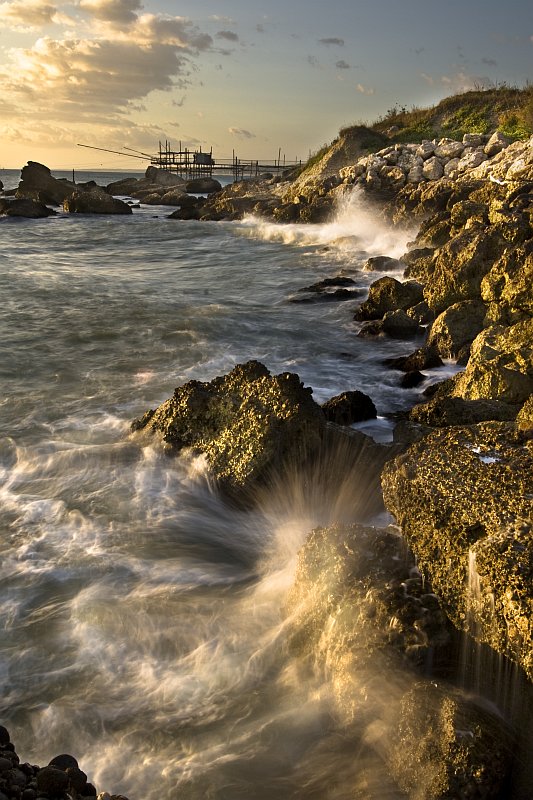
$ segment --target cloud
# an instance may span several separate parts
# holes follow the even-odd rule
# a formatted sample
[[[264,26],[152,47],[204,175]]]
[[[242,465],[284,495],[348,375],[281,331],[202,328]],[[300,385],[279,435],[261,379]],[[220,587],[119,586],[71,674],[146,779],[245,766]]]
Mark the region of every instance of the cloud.
[[[223,30],[218,32],[215,34],[216,38],[223,39],[229,41],[235,42],[239,41],[239,36],[235,33],[231,31],[227,30]]]
[[[433,86],[434,84],[434,78],[423,71],[420,75],[423,79],[428,85]]]
[[[111,23],[117,25],[129,25],[136,22],[138,16],[136,12],[142,10],[142,4],[140,0],[80,0],[79,6],[83,11],[87,12],[96,19]]]
[[[256,25],[256,31],[260,33],[264,33],[265,31],[265,29],[263,25],[259,23],[259,24]]]
[[[342,47],[345,43],[343,39],[335,37],[330,37],[326,38],[317,39],[319,43],[327,46],[333,45]]]
[[[228,131],[230,134],[242,139],[249,139],[256,138],[255,134],[245,129],[233,127],[228,127]]]
[[[11,27],[15,27],[38,28],[58,22],[64,21],[68,18],[59,11],[57,3],[52,4],[44,0],[13,0],[10,2],[0,2],[0,26]]]
[[[100,40],[70,40],[58,41],[42,37],[31,49],[12,51],[9,68],[0,71],[4,94],[14,102],[21,101],[32,109],[32,115],[62,119],[75,117],[91,119],[95,114],[109,122],[131,110],[129,104],[146,97],[153,90],[168,90],[177,85],[186,85],[190,71],[190,63],[179,47],[169,44],[153,42],[140,48],[135,42]]]
[[[375,89],[370,87],[365,86],[360,83],[358,83],[356,87],[357,91],[367,96],[371,96],[375,94]]]
[[[497,66],[497,61],[491,58],[485,58],[482,58],[482,63],[488,66]]]
[[[339,69],[346,70],[351,68],[349,64],[345,61],[344,60],[340,60],[336,62],[336,68]]]
[[[319,61],[315,56],[311,55],[310,54],[307,58],[307,62],[314,68],[320,69],[321,65]]]
[[[209,20],[228,25],[234,24],[234,20],[231,18],[226,16],[213,14],[215,15],[209,15]]]

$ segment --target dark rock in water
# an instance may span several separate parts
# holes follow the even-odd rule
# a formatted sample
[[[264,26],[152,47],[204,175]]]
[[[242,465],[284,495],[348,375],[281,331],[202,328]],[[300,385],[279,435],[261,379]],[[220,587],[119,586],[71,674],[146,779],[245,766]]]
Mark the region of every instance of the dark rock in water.
[[[355,319],[360,320],[369,320],[380,319],[389,311],[404,310],[419,303],[423,300],[423,290],[422,285],[414,281],[401,282],[388,276],[379,279],[370,285],[368,299],[356,310]]]
[[[49,208],[41,202],[29,199],[6,199],[0,199],[0,215],[12,217],[18,217],[35,219],[44,218],[57,214],[54,210]]]
[[[305,287],[299,290],[301,292],[320,292],[331,287],[346,287],[355,285],[355,281],[351,278],[346,276],[339,275],[331,278],[326,278],[311,285],[312,286]]]
[[[332,291],[322,290],[324,291],[313,290],[307,295],[300,295],[289,298],[289,302],[293,304],[306,304],[326,302],[331,302],[353,300],[359,296],[360,290],[352,290],[340,288]],[[304,292],[303,288],[300,292]]]
[[[207,177],[190,180],[186,184],[185,191],[189,193],[202,193],[211,194],[220,191],[222,188],[220,182],[215,179]]]
[[[35,194],[42,193],[48,197],[54,204],[60,204],[77,188],[74,183],[67,181],[61,181],[53,177],[49,168],[37,162],[29,161],[27,165],[21,170],[21,179],[17,191],[16,196],[21,199],[25,198],[36,199]]]
[[[167,171],[163,169],[159,169],[154,166],[149,166],[145,172],[145,183],[156,184],[160,186],[184,186],[187,182],[176,173]]]
[[[533,472],[533,441],[513,423],[485,422],[476,425],[439,429],[412,446],[402,455],[386,464],[382,474],[382,485],[386,506],[395,516],[416,556],[420,569],[430,580],[454,625],[520,664],[531,680],[533,676],[533,540],[531,522],[531,491]]]
[[[357,422],[377,418],[377,411],[372,399],[362,392],[358,391],[347,391],[326,401],[321,407],[328,421],[341,425],[350,425]]]
[[[167,216],[167,219],[194,220],[199,220],[201,215],[201,210],[197,207],[186,205],[182,205],[178,209]]]
[[[204,453],[213,475],[219,484],[229,493],[244,492],[267,481],[270,474],[289,462],[294,466],[301,464],[318,450],[325,431],[326,421],[320,408],[311,398],[312,390],[303,386],[297,374],[288,373],[272,376],[265,366],[256,361],[236,366],[231,372],[210,382],[191,381],[176,389],[173,396],[154,411],[150,411],[134,424],[135,431],[144,428],[161,433],[166,444],[177,450],[186,447]]]
[[[66,198],[63,205],[65,211],[70,213],[89,214],[132,214],[132,210],[130,206],[121,200],[110,195],[103,190],[92,190],[94,191],[82,192],[76,191]]]
[[[413,388],[419,385],[425,380],[426,376],[418,370],[413,370],[405,373],[400,382],[400,387],[406,389]]]
[[[384,333],[392,338],[403,339],[409,339],[420,335],[423,331],[414,319],[413,321],[402,308],[398,310],[386,312],[381,322],[381,328]]]
[[[426,345],[407,356],[403,356],[385,359],[383,363],[390,368],[408,372],[439,367],[444,365],[435,347]]]
[[[64,771],[52,766],[48,766],[39,770],[36,777],[37,787],[39,791],[44,792],[53,797],[62,796],[67,789],[69,784],[69,779]]]
[[[397,259],[386,256],[376,256],[368,259],[362,267],[363,271],[370,271],[385,272],[403,270],[405,269],[406,264]]]
[[[425,301],[421,302],[407,309],[407,314],[420,325],[424,326],[432,323],[435,318],[435,314],[429,307]]]
[[[68,754],[61,754],[53,758],[50,762],[48,766],[52,766],[58,769],[65,771],[70,768],[72,769],[76,769],[79,767],[78,762],[72,755]]]

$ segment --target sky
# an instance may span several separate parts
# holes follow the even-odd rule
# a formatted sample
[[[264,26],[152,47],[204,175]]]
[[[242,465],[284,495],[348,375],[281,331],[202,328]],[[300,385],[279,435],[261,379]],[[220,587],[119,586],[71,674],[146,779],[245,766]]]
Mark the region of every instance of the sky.
[[[280,154],[288,161],[306,159],[348,124],[373,122],[393,107],[428,106],[455,92],[503,84],[522,86],[533,79],[533,0],[323,0],[35,0],[0,0],[0,169],[19,169],[30,159],[57,169],[144,169],[149,162],[77,146],[81,144],[127,152],[126,148],[153,154],[161,142],[169,141],[171,148],[212,149],[214,157],[271,160]]]

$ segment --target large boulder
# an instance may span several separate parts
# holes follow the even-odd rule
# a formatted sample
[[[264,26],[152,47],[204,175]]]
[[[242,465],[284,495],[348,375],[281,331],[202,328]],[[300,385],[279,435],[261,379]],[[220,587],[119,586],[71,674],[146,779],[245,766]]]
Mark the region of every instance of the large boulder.
[[[210,177],[200,177],[187,181],[185,187],[186,192],[196,194],[194,193],[205,194],[211,194],[220,191],[222,187],[219,181]]]
[[[473,228],[464,229],[439,249],[433,263],[431,278],[425,285],[424,296],[430,308],[439,313],[455,303],[467,300],[480,300],[481,296],[480,288],[482,279],[501,255],[507,244],[500,231]]]
[[[386,276],[377,280],[370,285],[368,299],[355,311],[355,318],[359,320],[370,320],[381,319],[387,312],[410,308],[423,300],[423,287],[415,281],[401,282],[390,276]]]
[[[456,358],[464,348],[469,346],[483,328],[486,311],[486,307],[483,303],[474,301],[464,301],[452,305],[440,314],[432,324],[428,340],[428,344],[435,347],[442,358]]]
[[[59,205],[76,189],[76,184],[65,180],[59,180],[53,177],[49,168],[44,165],[37,162],[29,161],[27,165],[21,170],[21,179],[17,191],[16,196],[22,199],[26,198],[44,200],[48,203]]]
[[[529,317],[510,327],[494,326],[485,329],[476,337],[471,346],[470,356],[465,372],[460,375],[455,385],[454,394],[465,399],[494,399],[513,404],[525,402],[533,390],[533,318]]]
[[[481,296],[486,303],[496,304],[507,311],[508,316],[519,313],[533,316],[533,239],[529,239],[522,245],[505,254],[493,266],[481,281]]]
[[[304,387],[297,374],[287,372],[273,377],[265,366],[255,360],[236,367],[228,374],[208,382],[191,381],[175,389],[173,396],[156,409],[148,412],[133,425],[135,430],[146,429],[161,434],[166,445],[175,450],[190,448],[204,454],[213,476],[221,487],[231,494],[243,493],[267,482],[274,472],[289,464],[296,467],[318,451],[325,433],[326,420],[322,411],[312,398],[312,389]]]
[[[102,189],[97,189],[90,191],[75,191],[66,198],[63,204],[64,210],[70,213],[89,214],[131,214],[132,210],[130,206],[121,200],[112,196]]]
[[[0,215],[12,217],[32,218],[33,219],[49,217],[56,214],[56,212],[41,202],[29,199],[17,199],[5,198],[0,200]]]
[[[531,528],[533,464],[533,441],[513,423],[485,422],[477,425],[441,429],[430,434],[385,466],[381,477],[386,507],[393,513],[416,556],[419,567],[441,599],[448,615],[457,627],[520,664],[531,679],[533,675],[533,537]]]
[[[322,409],[328,421],[343,425],[350,425],[357,422],[377,418],[377,410],[371,398],[362,392],[354,390],[345,392],[330,399],[322,405]]]
[[[422,677],[430,653],[435,666],[444,667],[451,649],[450,627],[430,586],[423,580],[400,536],[392,529],[379,529],[356,525],[337,525],[312,531],[299,554],[294,583],[287,600],[289,645],[293,654],[310,659],[314,670],[323,669],[331,684],[338,717],[345,723],[346,745],[356,748],[358,774],[372,762],[374,783],[350,797],[377,799],[399,796],[399,790],[416,800],[448,800],[453,797],[466,797],[474,784],[486,799],[498,797],[511,760],[508,734],[499,717],[482,709],[440,679],[437,686]]]
[[[157,168],[154,166],[150,166],[146,169],[144,181],[149,184],[156,184],[162,187],[173,187],[180,186],[184,188],[187,182],[187,181],[176,173],[170,172],[166,170]]]

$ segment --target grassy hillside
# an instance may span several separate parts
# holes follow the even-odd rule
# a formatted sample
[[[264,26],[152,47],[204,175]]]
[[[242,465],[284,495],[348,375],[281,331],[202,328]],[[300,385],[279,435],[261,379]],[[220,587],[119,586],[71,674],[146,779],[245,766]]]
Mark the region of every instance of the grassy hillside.
[[[533,134],[533,84],[523,88],[500,87],[495,89],[475,90],[445,98],[437,105],[430,108],[413,108],[409,110],[397,105],[370,127],[378,132],[387,134],[390,142],[416,142],[428,139],[447,137],[460,140],[465,133],[490,134],[496,130],[500,131],[511,140],[524,139]]]

